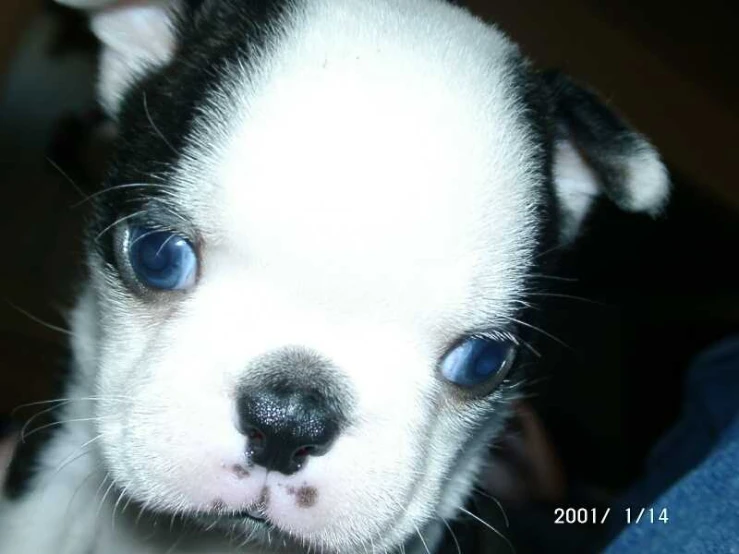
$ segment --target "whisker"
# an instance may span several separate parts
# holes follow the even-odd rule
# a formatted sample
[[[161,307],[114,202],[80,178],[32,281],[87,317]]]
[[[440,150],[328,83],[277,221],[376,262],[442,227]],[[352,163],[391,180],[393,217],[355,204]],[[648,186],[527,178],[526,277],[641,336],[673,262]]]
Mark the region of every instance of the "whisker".
[[[32,321],[39,324],[44,327],[53,331],[58,332],[66,336],[73,337],[73,333],[69,330],[49,323],[45,321],[25,310],[16,305],[8,299],[5,299],[6,303],[11,307]]]
[[[11,415],[15,414],[19,411],[26,408],[56,403],[60,405],[64,405],[79,401],[94,401],[103,400],[107,401],[112,400],[132,400],[133,397],[121,395],[106,395],[102,396],[78,397],[63,397],[52,399],[27,403],[17,406],[11,411]]]
[[[528,342],[516,334],[511,332],[507,332],[513,340],[514,338],[514,342],[517,346],[520,345],[528,350],[538,358],[541,359],[542,357],[541,353],[536,349]]]
[[[165,144],[169,147],[171,151],[177,155],[179,155],[179,153],[166,138],[161,131],[154,122],[149,110],[146,92],[144,90],[142,94],[143,98],[143,105],[146,117],[147,117],[148,121],[157,134]]]
[[[118,497],[113,507],[111,519],[111,528],[114,532],[116,529],[116,516],[117,510],[126,492],[127,488],[128,487],[124,487],[121,491],[119,491]]]
[[[141,234],[131,241],[129,247],[132,247],[141,240],[145,238],[158,232],[157,230],[151,229],[153,230],[148,230],[148,231]],[[159,253],[158,251],[157,256]]]
[[[215,528],[215,527],[218,523],[218,519],[214,518],[212,522],[208,525],[205,527],[204,532],[206,533],[210,531]]]
[[[161,253],[166,246],[171,240],[175,238],[176,235],[172,234],[173,235],[168,236],[166,240],[164,242],[159,248],[155,256],[155,257],[159,257]]]
[[[109,479],[111,480],[111,487],[112,485],[112,480],[110,477],[110,473],[106,472],[105,476],[104,476],[95,492],[94,497],[96,501],[101,491]],[[99,518],[99,514],[102,509],[102,501],[104,500],[104,496],[100,501],[100,504],[98,505],[97,514],[95,518],[96,522]]]
[[[143,516],[147,511],[150,504],[150,499],[146,499],[143,504],[139,504],[139,513],[135,520],[134,525],[134,529],[138,529],[140,523]]]
[[[169,193],[169,191],[165,185],[152,183],[126,183],[122,184],[103,188],[87,196],[82,200],[77,202],[72,205],[73,209],[100,196],[117,191],[117,190],[137,188],[153,188],[164,192],[165,193]]]
[[[511,551],[515,554],[516,550],[510,540],[506,537],[498,530],[487,522],[482,519],[463,507],[459,507],[459,510],[471,517],[478,522],[493,532],[503,540],[509,547]]]
[[[558,250],[561,250],[565,248],[565,245],[559,244],[558,244],[554,246],[537,254],[534,258],[538,260]]]
[[[457,554],[462,554],[461,547],[455,534],[452,528],[449,524],[446,519],[442,518],[439,518],[447,528],[456,546]]]
[[[566,299],[578,301],[602,307],[609,307],[606,303],[591,299],[574,295],[564,294],[560,293],[538,292],[528,292],[525,296],[532,297],[553,298]]]
[[[431,554],[430,550],[421,532],[415,524],[414,523],[414,528],[427,554]]]
[[[177,517],[179,509],[174,509],[172,512],[170,519],[169,528],[170,533],[173,532],[174,528],[175,521]]]
[[[65,419],[67,420],[57,421],[43,425],[33,429],[27,434],[20,439],[24,442],[31,436],[36,433],[49,428],[70,423],[82,422],[95,421],[100,421],[109,417],[114,417],[112,416],[101,416],[99,417],[81,418]]]
[[[86,194],[69,175],[55,162],[50,158],[46,156],[46,161],[58,172],[59,172],[64,179],[73,187],[78,194],[84,198]]]
[[[130,495],[127,499],[126,503],[124,504],[122,508],[121,512],[122,516],[133,500],[133,497],[131,496]]]
[[[525,341],[519,340],[520,343],[535,356],[540,359],[543,357],[542,354],[529,343]]]
[[[419,528],[413,523],[413,527],[421,542],[427,554],[431,554],[430,550]],[[397,501],[393,499],[390,499],[400,510],[402,514],[407,514],[407,508],[403,506]]]
[[[530,310],[537,311],[541,309],[530,302],[520,299],[512,299],[507,301],[519,305],[525,308]],[[495,301],[503,301],[499,299],[495,299]]]
[[[95,237],[95,241],[99,241],[102,236],[116,226],[130,219],[142,216],[145,213],[142,211],[138,211],[131,214],[129,214],[118,219],[106,227]]]
[[[185,537],[184,531],[180,533],[180,534],[172,545],[166,552],[165,554],[171,554],[175,552],[177,548],[183,540]]]
[[[68,465],[86,455],[92,452],[84,450],[102,437],[102,433],[98,435],[87,441],[79,447],[59,464],[49,479],[53,479],[57,475]]]
[[[475,493],[485,497],[494,502],[498,507],[504,519],[505,526],[508,528],[510,527],[510,522],[507,514],[502,504],[498,499],[486,492],[478,486],[475,486],[473,489]]]
[[[112,489],[115,483],[113,479],[110,479],[110,485],[109,485],[100,502],[97,510],[95,519],[98,520],[102,512],[102,510],[108,495]]]
[[[69,514],[69,510],[72,506],[79,492],[87,483],[91,478],[99,473],[93,469],[80,483],[76,488],[74,492],[69,501],[67,509],[65,513],[65,519]],[[88,452],[84,454],[88,454]]]
[[[20,433],[20,437],[21,443],[25,443],[25,439],[27,438],[26,432],[30,425],[37,419],[42,416],[51,412],[60,407],[60,405],[54,405],[36,413],[28,419],[22,427]]]
[[[537,273],[528,273],[527,276],[536,279],[544,279],[556,281],[567,282],[574,283],[579,281],[579,279],[572,277],[564,277],[545,274]]]
[[[512,322],[532,330],[540,333],[544,336],[556,342],[561,345],[570,350],[574,350],[572,347],[557,337],[538,327],[532,324],[530,324],[519,319],[501,314],[499,314],[499,317],[506,319]]]

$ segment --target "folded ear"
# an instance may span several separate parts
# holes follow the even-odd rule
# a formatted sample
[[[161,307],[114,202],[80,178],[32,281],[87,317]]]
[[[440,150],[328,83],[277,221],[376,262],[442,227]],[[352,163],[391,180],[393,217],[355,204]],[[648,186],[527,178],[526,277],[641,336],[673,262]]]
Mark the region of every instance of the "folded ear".
[[[553,165],[554,184],[562,215],[562,239],[567,243],[575,238],[596,197],[603,194],[622,209],[632,212],[642,212],[655,216],[661,212],[668,200],[670,187],[668,173],[657,152],[647,139],[624,122],[591,91],[580,86],[559,72],[545,72],[542,77],[556,126]]]
[[[60,3],[90,10],[91,29],[101,42],[103,47],[99,63],[98,96],[103,108],[113,117],[117,114],[122,98],[130,87],[149,72],[166,64],[174,54],[176,44],[175,19],[179,4],[177,0],[56,0]]]

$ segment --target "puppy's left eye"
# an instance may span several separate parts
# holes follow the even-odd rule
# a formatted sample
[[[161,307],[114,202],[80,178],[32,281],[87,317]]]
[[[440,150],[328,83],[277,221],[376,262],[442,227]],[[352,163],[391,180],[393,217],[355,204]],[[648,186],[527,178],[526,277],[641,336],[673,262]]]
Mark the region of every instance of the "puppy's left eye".
[[[162,290],[182,290],[191,287],[195,282],[197,271],[197,257],[191,244],[183,237],[172,232],[155,230],[139,227],[134,227],[129,230],[128,241],[128,254],[131,267],[138,280],[144,285],[151,288]]]
[[[440,370],[445,379],[461,387],[470,388],[480,385],[502,374],[512,362],[514,351],[514,344],[508,340],[474,336],[468,338],[447,353],[440,365]]]

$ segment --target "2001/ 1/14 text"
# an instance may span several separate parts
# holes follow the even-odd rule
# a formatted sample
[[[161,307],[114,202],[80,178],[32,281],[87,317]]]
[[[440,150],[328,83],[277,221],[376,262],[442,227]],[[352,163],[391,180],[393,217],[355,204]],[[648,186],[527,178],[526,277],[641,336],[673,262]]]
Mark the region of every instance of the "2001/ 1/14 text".
[[[609,517],[615,517],[615,513],[612,514],[611,508],[602,509],[592,508],[555,508],[554,513],[555,519],[554,524],[604,524]],[[658,523],[667,524],[669,520],[668,512],[667,508],[627,508],[623,510],[626,525],[645,524],[654,524]]]

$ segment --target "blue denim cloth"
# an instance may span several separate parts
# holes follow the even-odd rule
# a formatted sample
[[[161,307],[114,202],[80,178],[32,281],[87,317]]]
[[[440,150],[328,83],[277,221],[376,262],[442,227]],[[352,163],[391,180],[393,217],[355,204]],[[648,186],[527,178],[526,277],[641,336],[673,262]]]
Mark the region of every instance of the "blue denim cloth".
[[[605,554],[718,554],[739,553],[739,337],[734,337],[718,344],[698,357],[686,375],[683,414],[677,425],[656,447],[648,461],[646,475],[614,508],[614,515],[624,523],[626,508],[632,508],[632,517],[642,508],[654,508],[655,520],[652,524],[647,516],[638,524],[628,525],[605,550]],[[664,508],[669,519],[665,524],[656,518]]]

